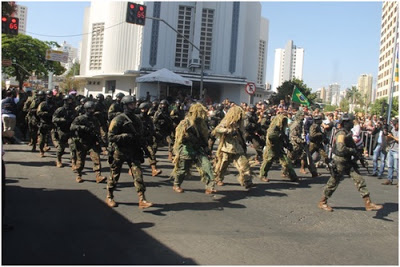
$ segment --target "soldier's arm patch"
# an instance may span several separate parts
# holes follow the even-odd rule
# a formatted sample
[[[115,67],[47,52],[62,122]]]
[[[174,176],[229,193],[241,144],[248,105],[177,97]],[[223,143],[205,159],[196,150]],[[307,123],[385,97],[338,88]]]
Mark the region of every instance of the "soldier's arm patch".
[[[338,135],[336,139],[336,143],[344,143],[345,137],[344,135]]]

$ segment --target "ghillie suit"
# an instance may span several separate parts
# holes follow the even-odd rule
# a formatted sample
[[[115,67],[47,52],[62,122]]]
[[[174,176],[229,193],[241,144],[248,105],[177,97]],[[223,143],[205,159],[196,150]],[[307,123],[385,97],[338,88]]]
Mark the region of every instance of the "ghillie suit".
[[[173,162],[175,166],[172,172],[171,176],[174,180],[173,191],[180,193],[184,192],[181,185],[186,175],[190,174],[190,169],[193,164],[196,164],[196,167],[200,174],[202,180],[206,185],[206,189],[205,193],[208,194],[215,192],[214,187],[215,181],[212,166],[208,158],[208,130],[206,122],[207,116],[207,112],[205,108],[202,104],[197,103],[191,106],[187,115],[178,125],[175,132],[175,142],[173,148],[175,156]]]

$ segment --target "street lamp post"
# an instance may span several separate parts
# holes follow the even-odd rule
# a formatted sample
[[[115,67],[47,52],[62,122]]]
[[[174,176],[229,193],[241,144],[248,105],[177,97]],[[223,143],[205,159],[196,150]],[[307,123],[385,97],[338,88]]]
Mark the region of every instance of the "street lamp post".
[[[205,57],[204,52],[183,35],[174,28],[163,19],[154,17],[146,16],[146,18],[154,20],[161,21],[164,23],[188,42],[197,50],[198,50],[201,56],[201,65],[200,84],[200,95],[203,91],[203,87],[204,73],[204,61]]]

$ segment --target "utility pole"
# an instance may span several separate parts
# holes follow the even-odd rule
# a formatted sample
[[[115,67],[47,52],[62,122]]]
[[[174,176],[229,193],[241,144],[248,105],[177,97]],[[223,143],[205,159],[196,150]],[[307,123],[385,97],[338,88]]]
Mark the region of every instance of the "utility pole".
[[[201,50],[194,44],[182,34],[179,32],[173,27],[163,19],[154,17],[146,16],[146,19],[150,19],[160,21],[164,23],[170,28],[178,34],[185,40],[191,44],[196,50],[198,50],[201,56],[201,65],[200,84],[200,95],[203,91],[203,87],[204,73],[204,64],[205,56],[204,51]]]

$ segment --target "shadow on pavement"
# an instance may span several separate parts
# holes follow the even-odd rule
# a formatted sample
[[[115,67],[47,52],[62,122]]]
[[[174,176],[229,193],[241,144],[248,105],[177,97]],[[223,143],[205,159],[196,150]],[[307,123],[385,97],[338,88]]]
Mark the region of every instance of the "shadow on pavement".
[[[376,212],[376,215],[372,218],[384,220],[385,221],[389,221],[394,222],[392,221],[394,220],[385,218],[386,217],[391,213],[396,212],[398,212],[398,203],[384,203],[383,205],[383,209],[380,210]]]
[[[131,223],[118,213],[106,206],[104,202],[85,190],[52,190],[28,188],[24,188],[17,186],[7,186],[6,191],[3,195],[3,224],[11,225],[13,230],[5,231],[3,226],[2,245],[2,265],[12,264],[21,265],[60,265],[82,265],[86,264],[107,265],[125,264],[132,265],[159,264],[166,265],[197,264],[191,259],[185,258],[179,255],[147,234],[141,229],[153,227],[154,223]]]

